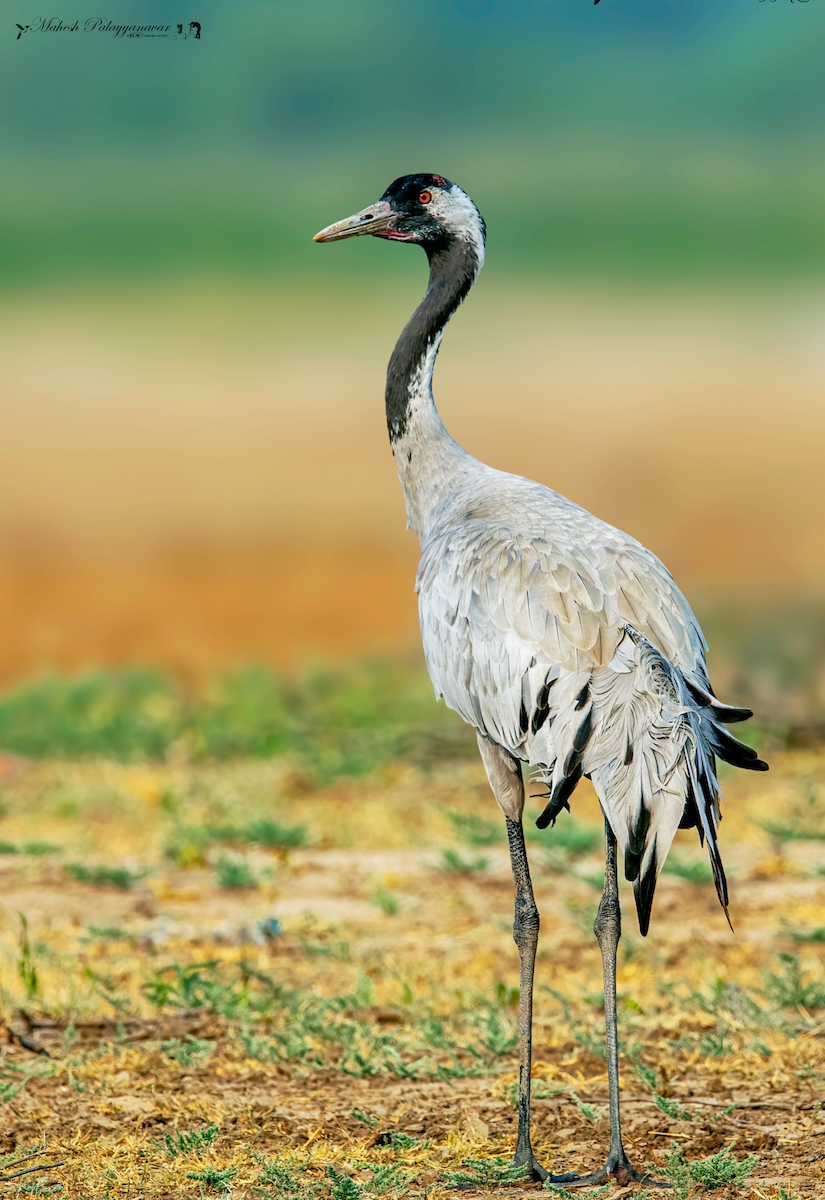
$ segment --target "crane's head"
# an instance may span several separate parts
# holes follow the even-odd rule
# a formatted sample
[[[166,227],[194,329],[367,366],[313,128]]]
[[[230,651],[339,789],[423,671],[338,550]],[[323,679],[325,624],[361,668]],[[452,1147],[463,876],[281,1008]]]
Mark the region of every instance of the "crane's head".
[[[367,234],[390,240],[416,243],[422,245],[429,257],[445,251],[458,239],[468,242],[474,248],[479,265],[484,261],[485,223],[469,196],[455,184],[436,174],[417,174],[397,178],[387,189],[378,202],[359,212],[320,231],[313,239],[317,242],[327,242]]]

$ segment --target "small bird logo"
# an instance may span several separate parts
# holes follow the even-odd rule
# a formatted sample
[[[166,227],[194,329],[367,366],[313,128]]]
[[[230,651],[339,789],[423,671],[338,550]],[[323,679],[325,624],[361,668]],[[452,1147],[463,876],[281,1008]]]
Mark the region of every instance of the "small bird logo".
[[[15,23],[19,31],[16,40],[20,40],[22,33],[28,31],[30,28],[30,26],[22,26],[18,24],[20,23]]]

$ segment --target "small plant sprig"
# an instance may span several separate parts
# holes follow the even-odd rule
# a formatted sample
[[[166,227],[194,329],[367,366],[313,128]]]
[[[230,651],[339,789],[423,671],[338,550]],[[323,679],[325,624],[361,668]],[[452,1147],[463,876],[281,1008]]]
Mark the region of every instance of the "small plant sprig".
[[[607,1110],[605,1105],[592,1105],[581,1100],[574,1094],[572,1098],[578,1110],[586,1119],[592,1123],[597,1123]]]
[[[362,1197],[382,1196],[391,1190],[396,1197],[404,1196],[409,1192],[410,1179],[401,1164],[380,1165],[361,1162],[356,1165],[372,1173],[373,1178],[364,1184],[360,1184],[348,1175],[338,1171],[331,1165],[327,1167],[326,1177],[329,1182],[332,1200],[358,1200]]]
[[[786,929],[787,935],[794,941],[800,943],[825,943],[825,927],[820,927],[810,930],[804,930]]]
[[[657,1108],[673,1120],[681,1120],[692,1121],[693,1118],[691,1114],[674,1100],[664,1096],[655,1090],[653,1093],[653,1100]]]
[[[603,833],[599,827],[587,825],[570,816],[566,815],[545,831],[540,831],[530,822],[525,823],[525,838],[529,841],[539,842],[548,847],[563,851],[568,855],[574,858],[593,853],[602,845]]]
[[[258,887],[258,879],[251,867],[246,861],[232,858],[222,855],[218,860],[216,868],[217,883],[220,888],[227,890],[253,889]]]
[[[81,863],[70,863],[65,865],[64,870],[65,874],[76,881],[99,887],[114,887],[121,890],[130,890],[135,884],[145,877],[146,872],[133,872],[125,867],[111,867],[103,866],[89,867]]]
[[[489,858],[482,856],[472,860],[464,859],[456,850],[449,848],[443,848],[441,854],[441,859],[438,865],[438,869],[445,874],[462,875],[470,875],[485,870],[489,864]]]
[[[724,1148],[709,1158],[693,1162],[687,1162],[682,1146],[672,1141],[670,1152],[665,1159],[665,1174],[672,1187],[675,1200],[687,1200],[695,1185],[707,1193],[722,1187],[743,1187],[747,1178],[759,1161],[758,1156],[750,1156],[740,1162],[730,1154],[730,1146]]]
[[[447,816],[451,823],[456,837],[468,845],[481,848],[502,844],[504,837],[504,828],[498,823],[480,817],[475,814],[465,814],[457,812],[448,812]]]
[[[28,923],[26,916],[18,910],[18,917],[20,921],[20,930],[19,939],[20,955],[18,961],[18,974],[26,990],[26,996],[29,1001],[33,1000],[38,996],[39,984],[37,971],[34,961],[32,945],[29,938]]]
[[[379,908],[386,916],[394,916],[398,914],[399,908],[399,903],[397,895],[391,890],[384,886],[378,886],[372,894],[371,900],[372,904]]]
[[[813,778],[806,778],[801,781],[802,794],[785,807],[786,822],[763,821],[757,823],[771,838],[780,854],[785,842],[797,840],[825,841],[825,798]]]
[[[778,972],[767,974],[765,991],[767,995],[782,1007],[797,1008],[801,1007],[807,1010],[825,1007],[825,988],[820,981],[804,982],[800,960],[797,956],[781,951],[778,955],[781,966]]]
[[[310,1183],[305,1174],[308,1161],[296,1162],[293,1154],[286,1161],[274,1159],[267,1160],[264,1156],[253,1150],[252,1155],[254,1161],[262,1167],[252,1190],[272,1200],[273,1196],[279,1200],[307,1200],[320,1190],[321,1184],[317,1182]]]
[[[370,1114],[361,1110],[353,1109],[349,1115],[354,1119],[362,1123],[370,1128],[375,1128],[378,1124],[378,1118],[375,1114]]]
[[[699,860],[688,862],[675,858],[671,855],[667,859],[662,868],[663,873],[670,874],[683,879],[692,884],[700,885],[712,882],[713,876],[712,870],[708,862],[704,860]]]
[[[421,1139],[401,1131],[392,1131],[387,1135],[387,1142],[392,1148],[399,1149],[412,1149],[416,1148],[427,1149],[431,1147],[432,1143],[431,1139]]]
[[[53,844],[43,841],[33,841],[27,842],[20,846],[10,842],[0,842],[0,854],[16,854],[20,853],[35,856],[40,856],[53,853],[60,848]]]
[[[606,1110],[605,1106],[591,1104],[581,1100],[576,1093],[573,1087],[567,1084],[552,1084],[546,1085],[537,1082],[532,1089],[533,1099],[547,1099],[563,1095],[571,1099],[578,1110],[587,1120],[596,1123],[602,1117]],[[508,1095],[514,1107],[517,1105],[518,1087],[517,1082],[514,1081],[508,1090]]]
[[[222,1169],[218,1169],[212,1166],[208,1166],[202,1171],[190,1171],[186,1173],[187,1178],[200,1182],[209,1188],[226,1192],[230,1184],[238,1172],[238,1167],[232,1166]]]
[[[201,825],[176,824],[166,843],[165,855],[179,866],[202,865],[205,861],[206,852],[213,845],[241,845],[254,844],[265,848],[284,852],[305,845],[307,840],[307,827],[283,825],[270,818],[259,818],[244,826],[206,823]]]
[[[499,1156],[490,1160],[464,1159],[463,1164],[465,1169],[457,1172],[442,1171],[441,1177],[444,1182],[457,1186],[491,1187],[522,1182],[527,1178],[528,1170],[526,1165],[515,1166]]]
[[[215,1049],[215,1042],[198,1039],[189,1034],[183,1042],[177,1039],[172,1039],[162,1043],[161,1048],[166,1055],[184,1069],[202,1066]],[[218,1127],[214,1126],[216,1132]]]
[[[218,1125],[213,1124],[191,1132],[183,1131],[175,1131],[174,1135],[164,1131],[162,1142],[153,1141],[155,1145],[166,1150],[167,1154],[173,1159],[183,1155],[201,1151],[212,1145],[219,1136],[220,1130]]]

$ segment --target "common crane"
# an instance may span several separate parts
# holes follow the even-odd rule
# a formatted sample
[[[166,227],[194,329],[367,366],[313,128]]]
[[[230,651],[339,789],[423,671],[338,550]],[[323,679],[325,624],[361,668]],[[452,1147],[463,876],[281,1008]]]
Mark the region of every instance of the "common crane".
[[[518,1131],[514,1164],[541,1181],[549,1177],[532,1150],[530,1128],[532,991],[539,924],[523,837],[524,763],[548,785],[546,806],[536,822],[541,829],[556,821],[582,776],[592,779],[604,816],[606,851],[605,885],[594,928],[602,954],[611,1135],[606,1165],[591,1175],[549,1175],[551,1182],[585,1184],[646,1179],[629,1162],[621,1138],[616,1011],[616,952],[621,932],[616,847],[622,852],[625,877],[633,883],[640,932],[648,931],[656,881],[677,829],[694,827],[707,845],[719,900],[727,916],[728,892],[717,841],[720,795],[715,758],[752,770],[767,770],[755,751],[731,737],[723,725],[748,719],[752,712],[720,703],[711,688],[705,663],[706,643],[692,610],[662,563],[640,543],[537,482],[492,469],[470,455],[450,437],[437,414],[430,384],[444,326],[468,293],[484,262],[486,227],[477,207],[461,188],[438,174],[415,174],[395,180],[377,203],[320,231],[313,240],[327,243],[365,234],[423,246],[431,266],[427,292],[398,339],[387,370],[386,417],[410,527],[419,539],[421,555],[416,584],[425,657],[436,694],[473,726],[492,791],[505,817],[515,888],[514,937],[520,956]]]

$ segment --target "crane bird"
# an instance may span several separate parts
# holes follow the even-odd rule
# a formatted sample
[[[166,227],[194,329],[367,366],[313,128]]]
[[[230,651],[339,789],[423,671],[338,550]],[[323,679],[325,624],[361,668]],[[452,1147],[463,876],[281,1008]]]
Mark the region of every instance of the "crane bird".
[[[416,174],[395,179],[377,203],[318,232],[315,242],[330,242],[363,235],[421,245],[431,267],[427,292],[398,339],[387,370],[386,419],[410,527],[419,539],[421,554],[416,584],[424,652],[435,693],[474,727],[491,789],[505,817],[515,889],[514,939],[520,954],[518,1128],[514,1165],[537,1179],[570,1184],[599,1184],[612,1177],[622,1184],[648,1178],[633,1169],[621,1142],[616,1011],[616,953],[621,932],[616,847],[622,852],[625,878],[633,883],[640,931],[647,935],[656,882],[677,829],[694,827],[707,846],[718,896],[727,917],[728,893],[716,836],[720,813],[716,758],[750,770],[767,770],[755,751],[733,738],[723,725],[748,719],[752,712],[720,703],[711,689],[705,662],[706,643],[692,610],[662,563],[641,544],[542,484],[488,467],[452,440],[437,414],[430,384],[445,324],[467,295],[484,262],[486,224],[463,189],[438,174]],[[525,798],[523,763],[536,769],[548,788],[539,828],[555,822],[583,775],[592,781],[605,819],[606,883],[593,928],[602,954],[611,1136],[606,1164],[592,1175],[549,1175],[533,1153],[530,1132],[532,990],[539,925],[521,824]]]

